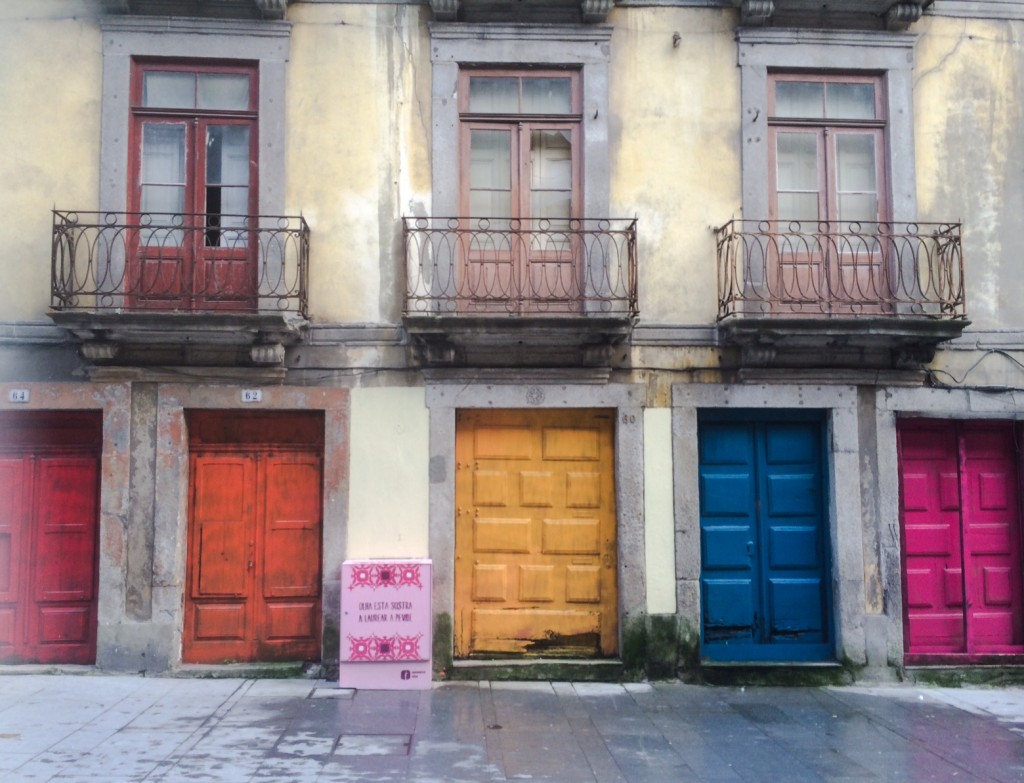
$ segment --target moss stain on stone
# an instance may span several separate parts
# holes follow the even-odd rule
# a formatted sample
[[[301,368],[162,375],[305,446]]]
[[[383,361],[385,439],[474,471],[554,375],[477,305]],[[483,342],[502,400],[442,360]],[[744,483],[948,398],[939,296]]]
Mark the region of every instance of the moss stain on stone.
[[[451,615],[445,612],[434,615],[432,650],[433,654],[433,670],[435,679],[446,679],[450,677],[453,669],[453,625]]]

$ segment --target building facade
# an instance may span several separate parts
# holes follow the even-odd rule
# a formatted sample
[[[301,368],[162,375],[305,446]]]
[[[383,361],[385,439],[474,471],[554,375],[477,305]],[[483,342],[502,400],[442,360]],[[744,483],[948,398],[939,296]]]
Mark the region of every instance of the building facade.
[[[493,0],[11,0],[0,12],[0,120],[5,136],[0,312],[0,663],[76,664],[153,673],[281,664],[332,674],[348,642],[340,614],[344,559],[432,559],[434,677],[479,677],[514,663],[520,676],[711,676],[718,666],[823,666],[852,677],[901,674],[932,666],[1012,666],[1024,663],[1021,391],[1024,387],[1024,282],[1014,250],[1024,229],[1022,5],[998,0],[560,0],[546,3]]]

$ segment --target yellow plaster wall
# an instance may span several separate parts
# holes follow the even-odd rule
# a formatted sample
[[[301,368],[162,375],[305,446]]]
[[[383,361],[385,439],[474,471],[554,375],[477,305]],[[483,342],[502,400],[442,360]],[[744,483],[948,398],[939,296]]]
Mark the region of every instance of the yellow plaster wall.
[[[5,222],[0,247],[0,321],[44,320],[49,303],[52,208],[93,210],[97,207],[101,68],[101,37],[96,19],[97,3],[73,0],[37,0],[26,2],[0,2],[0,137],[3,141],[3,182],[0,186],[0,214]]]
[[[380,4],[297,4],[288,10],[293,27],[287,89],[287,205],[289,212],[302,212],[311,226],[310,307],[315,320],[323,322],[377,322],[397,319],[403,287],[399,217],[430,199],[429,148],[430,64],[424,7]]]
[[[1021,249],[1024,226],[1024,102],[1021,97],[1024,56],[1020,43],[1024,35],[1024,22],[971,20],[927,16],[913,29],[918,35],[915,69],[915,141],[920,220],[927,221],[964,221],[964,257],[968,314],[974,329],[1021,328],[1024,302],[1024,276],[1021,272]]]
[[[350,484],[346,558],[399,557],[427,557],[429,553],[428,535],[429,483],[429,418],[422,387],[396,388],[354,388],[351,397]]]
[[[644,509],[647,589],[647,611],[651,614],[671,614],[676,612],[675,579],[675,539],[674,532],[671,408],[649,408],[644,410]]]
[[[737,17],[730,11],[662,7],[632,8],[614,10],[608,21],[614,25],[610,82],[611,127],[610,140],[612,215],[638,218],[639,296],[642,322],[712,323],[717,315],[714,227],[738,216],[741,204],[739,150],[739,76],[733,30]],[[680,33],[679,46],[673,46],[673,34]]]

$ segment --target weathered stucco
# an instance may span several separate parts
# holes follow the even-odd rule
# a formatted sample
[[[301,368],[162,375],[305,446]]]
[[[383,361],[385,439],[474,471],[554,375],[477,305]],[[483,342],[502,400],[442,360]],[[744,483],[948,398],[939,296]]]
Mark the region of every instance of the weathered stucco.
[[[305,216],[312,230],[311,310],[316,321],[378,322],[397,319],[404,282],[401,275],[400,216],[420,211],[429,198],[427,159],[429,154],[429,53],[423,49],[426,9],[415,6],[379,4],[297,5],[288,16],[293,25],[288,100],[287,209]]]
[[[0,289],[0,320],[42,319],[49,304],[52,208],[95,209],[98,178],[98,156],[101,55],[96,3],[83,0],[41,0],[33,3],[0,3],[0,136],[4,141],[3,185],[0,189],[0,212],[5,220],[0,266],[4,284]]]
[[[733,31],[735,16],[729,11],[658,7],[618,9],[608,17],[615,30],[612,41],[610,147],[612,165],[611,202],[614,216],[638,217],[641,313],[645,322],[712,323],[716,310],[714,227],[740,215],[739,144],[739,80]],[[677,47],[672,40],[676,32],[682,37]]]
[[[644,510],[647,586],[647,613],[652,614],[674,614],[676,610],[672,471],[671,407],[644,409]]]
[[[428,556],[429,450],[429,416],[422,387],[358,388],[352,390],[351,473],[346,557],[352,559],[382,557],[424,557]]]
[[[964,249],[968,310],[974,329],[1002,329],[1020,326],[1024,299],[1024,275],[1020,274],[1019,248],[1024,224],[1024,183],[1020,175],[1024,162],[1024,102],[1020,101],[1021,80],[1024,75],[1024,52],[1021,47],[1024,22],[936,18],[926,17],[915,30],[919,35],[916,52],[915,87],[918,193],[922,221],[964,221]]]

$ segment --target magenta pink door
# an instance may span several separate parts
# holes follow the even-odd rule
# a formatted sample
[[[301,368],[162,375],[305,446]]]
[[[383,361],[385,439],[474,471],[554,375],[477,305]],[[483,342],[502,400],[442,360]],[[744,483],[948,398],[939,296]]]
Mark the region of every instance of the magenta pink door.
[[[1024,607],[1021,566],[1021,530],[1018,494],[1017,434],[1013,423],[904,420],[899,426],[901,514],[904,554],[905,644],[908,657],[982,656],[1024,653]]]

